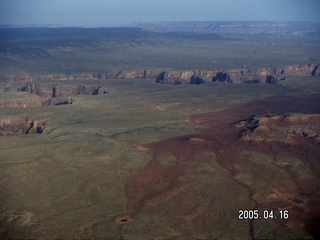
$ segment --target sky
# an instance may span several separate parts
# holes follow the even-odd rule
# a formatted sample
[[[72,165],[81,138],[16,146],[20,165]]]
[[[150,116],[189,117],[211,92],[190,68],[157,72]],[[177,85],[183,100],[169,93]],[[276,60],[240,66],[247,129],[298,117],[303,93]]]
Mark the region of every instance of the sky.
[[[117,26],[138,23],[184,21],[303,21],[320,22],[320,0],[0,0],[0,24],[20,25],[21,24],[59,24],[65,26],[82,26],[86,27]]]

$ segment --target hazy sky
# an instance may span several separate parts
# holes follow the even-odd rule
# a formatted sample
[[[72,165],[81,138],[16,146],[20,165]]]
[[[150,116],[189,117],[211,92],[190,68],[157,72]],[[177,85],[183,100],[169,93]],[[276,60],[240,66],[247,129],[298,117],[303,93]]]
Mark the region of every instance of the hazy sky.
[[[60,24],[68,26],[108,26],[144,22],[175,21],[204,21],[245,20],[294,21],[315,21],[320,22],[320,0],[194,0],[92,0],[0,0],[0,24]]]

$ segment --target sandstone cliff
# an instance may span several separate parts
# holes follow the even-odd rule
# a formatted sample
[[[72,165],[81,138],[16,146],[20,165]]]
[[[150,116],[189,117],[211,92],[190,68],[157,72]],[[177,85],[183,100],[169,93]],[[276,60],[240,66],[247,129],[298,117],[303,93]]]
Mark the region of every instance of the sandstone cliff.
[[[216,71],[200,70],[193,70],[177,71],[171,70],[173,71],[165,71],[160,73],[157,77],[156,81],[157,83],[166,84],[170,83],[173,84],[179,84],[183,83],[192,84],[202,84],[202,83],[210,81],[216,73]]]
[[[0,115],[0,136],[14,135],[33,134],[40,134],[44,131],[45,122],[36,117],[31,116],[27,115],[17,116],[12,116]]]
[[[23,108],[34,107],[38,107],[42,106],[42,102],[40,97],[35,97],[31,98],[17,98],[0,100],[0,108]]]
[[[99,94],[99,89],[100,91],[101,86],[93,86],[77,85],[59,86],[44,84],[38,84],[31,82],[27,82],[25,85],[18,87],[18,91],[28,92],[28,93],[37,95],[41,97],[48,98],[58,98],[64,95],[71,93],[75,95],[86,94],[96,95]]]
[[[23,92],[31,94],[22,98],[12,98],[0,100],[0,108],[20,108],[37,107],[51,105],[55,105],[72,104],[75,98],[69,97],[71,94],[76,95],[86,94],[89,95],[97,95],[102,92],[104,94],[109,93],[109,89],[102,89],[101,91],[101,86],[91,85],[77,85],[79,84],[65,85],[41,84],[34,83],[34,78],[25,76],[14,76],[10,81],[10,89],[15,89]],[[47,75],[43,78],[48,78],[52,75]]]
[[[57,105],[61,105],[72,104],[74,103],[74,99],[69,97],[60,97],[58,98],[53,98],[43,99],[41,102],[41,106]]]
[[[30,82],[27,82],[25,86],[18,88],[18,90],[25,92],[27,92],[31,94],[35,94],[39,96],[48,98],[52,97],[53,98],[57,97],[62,96],[62,90],[59,88],[53,85],[41,85]]]
[[[76,95],[84,94],[97,95],[99,94],[99,89],[100,91],[101,86],[91,86],[77,85],[73,85],[69,88],[71,88],[71,92]]]
[[[23,108],[38,107],[42,106],[55,105],[72,104],[74,101],[74,99],[69,97],[48,98],[44,98],[37,96],[33,97],[25,98],[14,98],[10,99],[0,100],[0,108]]]
[[[240,69],[220,70],[214,71],[199,70],[171,71],[165,71],[161,73],[157,76],[156,82],[164,84],[179,84],[183,83],[196,84],[200,84],[206,82],[221,82],[244,83],[270,83],[272,84],[284,79],[288,76],[313,76],[318,77],[320,76],[319,65],[311,64],[305,65],[295,65],[287,66],[280,68],[268,68],[252,69],[248,68]]]
[[[99,79],[103,80],[110,79],[131,79],[138,78],[155,80],[155,82],[163,84],[201,84],[207,82],[221,82],[244,83],[275,83],[286,78],[288,76],[307,76],[320,77],[320,71],[319,64],[306,64],[302,65],[293,65],[276,68],[263,68],[253,69],[247,68],[239,69],[217,70],[163,70],[159,69],[127,70],[117,72],[97,73],[64,74],[58,74],[31,76],[7,76],[11,85],[21,85],[25,86],[24,90],[33,93],[43,96],[59,96],[60,92],[58,87],[51,86],[51,89],[47,88],[43,89],[37,85],[29,83],[35,80],[66,80],[89,79]],[[78,87],[74,87],[71,91],[75,94],[90,94],[85,89],[74,90]]]

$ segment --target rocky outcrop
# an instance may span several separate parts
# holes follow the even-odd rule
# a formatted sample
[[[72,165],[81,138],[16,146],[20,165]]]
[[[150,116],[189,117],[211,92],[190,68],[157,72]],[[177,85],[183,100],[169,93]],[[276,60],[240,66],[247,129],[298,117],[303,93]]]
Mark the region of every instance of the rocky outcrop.
[[[174,85],[183,84],[194,84],[198,85],[210,81],[216,72],[216,71],[199,70],[195,70],[177,71],[171,70],[173,71],[166,71],[162,72],[158,75],[156,79],[156,83],[165,84],[176,84]]]
[[[26,86],[18,87],[18,91],[28,92],[28,93],[37,95],[44,98],[60,98],[64,95],[71,93],[75,95],[85,94],[98,95],[100,90],[101,86],[94,86],[76,85],[72,85],[63,87],[59,86],[42,84],[37,84],[32,82],[28,82],[24,85]]]
[[[33,97],[25,98],[16,98],[10,99],[0,100],[0,108],[22,108],[39,107],[43,106],[56,105],[73,104],[74,100],[73,98],[68,97],[48,98],[44,98],[37,96]]]
[[[39,107],[43,105],[41,98],[36,96],[37,97],[29,98],[16,98],[10,99],[0,100],[0,108],[22,108],[35,107]]]
[[[303,138],[319,146],[320,146],[320,127],[319,123],[320,119],[320,114],[304,114],[297,113],[293,114],[286,115],[260,116],[253,116],[250,118],[236,123],[236,126],[240,129],[239,136],[245,141],[260,143],[263,142],[283,142],[288,144],[296,142],[298,138]]]
[[[177,82],[181,83],[196,84],[198,85],[207,82],[222,82],[245,83],[258,83],[262,82],[273,83],[280,80],[272,75],[268,75],[264,77],[255,75],[248,74],[244,75],[243,71],[231,70],[227,72],[225,71],[217,71],[213,77],[212,71],[210,71],[210,74],[206,74],[202,77],[204,74],[195,74],[195,71],[167,72],[158,76],[156,82],[163,84],[176,84]],[[207,71],[199,71],[202,73]]]
[[[54,85],[41,85],[30,82],[29,81],[26,85],[26,86],[18,88],[18,90],[32,94],[38,95],[39,97],[37,102],[33,103],[29,101],[29,102],[30,103],[21,105],[19,101],[14,101],[16,102],[15,107],[36,107],[40,106],[57,105],[72,104],[74,101],[74,99],[69,97],[63,97],[63,93],[66,91],[61,89],[61,88]],[[94,89],[97,91],[99,90]],[[14,106],[9,106],[12,107]]]
[[[268,69],[264,68],[256,70],[252,70],[252,69],[247,68],[245,69],[232,69],[228,71],[218,71],[217,73],[212,79],[213,82],[222,82],[243,83],[274,83],[285,79],[285,72],[281,70],[277,69]]]
[[[71,92],[76,95],[84,94],[97,95],[99,94],[99,88],[100,90],[101,86],[92,86],[76,85],[72,85],[71,88]]]
[[[129,70],[121,71],[115,74],[110,73],[106,73],[105,75],[105,79],[129,79],[140,78],[144,79],[145,78],[149,79],[153,79],[157,78],[162,71],[161,70],[153,69],[149,70],[145,69],[143,70],[139,69],[141,70]]]
[[[147,74],[147,71],[145,70],[135,70],[133,71],[122,71],[116,74],[115,77],[118,79],[123,79],[130,78],[128,79],[139,78],[146,78]]]
[[[30,96],[26,96],[23,98],[12,98],[0,100],[0,108],[21,108],[38,107],[42,106],[53,105],[72,104],[75,100],[73,98],[62,96],[65,92],[62,88],[52,85],[42,85],[31,82],[27,82],[24,86],[16,88],[20,91],[25,92],[30,94]]]
[[[31,94],[35,94],[42,97],[47,97],[47,98],[51,97],[53,98],[57,97],[62,96],[62,92],[59,87],[53,86],[41,85],[30,82],[29,82],[24,86],[17,89],[24,92],[27,92]]]
[[[73,104],[75,98],[67,97],[71,94],[76,95],[84,94],[93,95],[97,95],[101,92],[104,94],[109,93],[110,89],[103,89],[99,86],[95,86],[87,85],[89,86],[81,85],[58,85],[58,86],[50,84],[37,84],[32,82],[28,82],[21,86],[15,88],[19,91],[31,94],[24,97],[26,98],[12,98],[8,99],[0,100],[0,108],[21,108],[36,107],[52,105],[56,105]]]
[[[16,135],[33,134],[42,134],[46,123],[39,118],[27,115],[19,116],[12,116],[0,115],[0,136]]]
[[[296,65],[286,66],[282,68],[262,68],[254,70],[249,68],[241,69],[233,69],[226,71],[218,71],[212,79],[213,82],[223,82],[244,83],[269,83],[273,84],[279,81],[283,80],[288,76],[313,76],[318,77],[320,76],[320,72],[318,69],[319,65],[311,64],[305,65]]]
[[[166,74],[165,70],[164,72],[162,72],[158,75],[156,79],[156,83],[163,83],[165,74]]]
[[[99,74],[97,73],[80,73],[78,74],[56,74],[36,75],[26,75],[18,76],[12,75],[8,76],[8,80],[13,82],[14,83],[18,83],[21,85],[31,82],[35,80],[69,80],[84,79],[99,78]]]
[[[53,98],[43,99],[41,102],[41,106],[58,105],[62,105],[73,104],[74,100],[73,98],[67,97],[60,97],[58,98]]]
[[[231,79],[229,74],[227,73],[229,72],[219,71],[218,71],[214,77],[212,79],[213,82],[231,82]]]
[[[283,71],[285,72],[282,74],[285,74],[293,76],[312,76],[319,77],[320,75],[319,63],[318,65],[312,64],[308,64],[304,65],[292,65],[284,67]]]

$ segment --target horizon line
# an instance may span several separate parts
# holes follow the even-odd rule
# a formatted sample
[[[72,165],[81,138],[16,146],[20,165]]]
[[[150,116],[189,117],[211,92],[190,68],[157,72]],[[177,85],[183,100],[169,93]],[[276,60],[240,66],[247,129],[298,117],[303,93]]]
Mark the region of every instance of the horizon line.
[[[226,22],[235,23],[235,22],[248,23],[252,22],[259,23],[265,22],[272,23],[301,23],[316,24],[320,24],[320,21],[309,21],[287,20],[215,20],[211,21],[211,20],[188,21],[186,21],[166,21],[144,22],[137,22],[122,24],[100,25],[67,25],[58,23],[36,24],[0,24],[0,28],[29,28],[27,27],[34,28],[39,28],[43,27],[48,28],[67,28],[71,27],[78,28],[98,28],[127,27],[138,27],[139,25],[148,24],[159,24],[182,23],[228,23]]]

